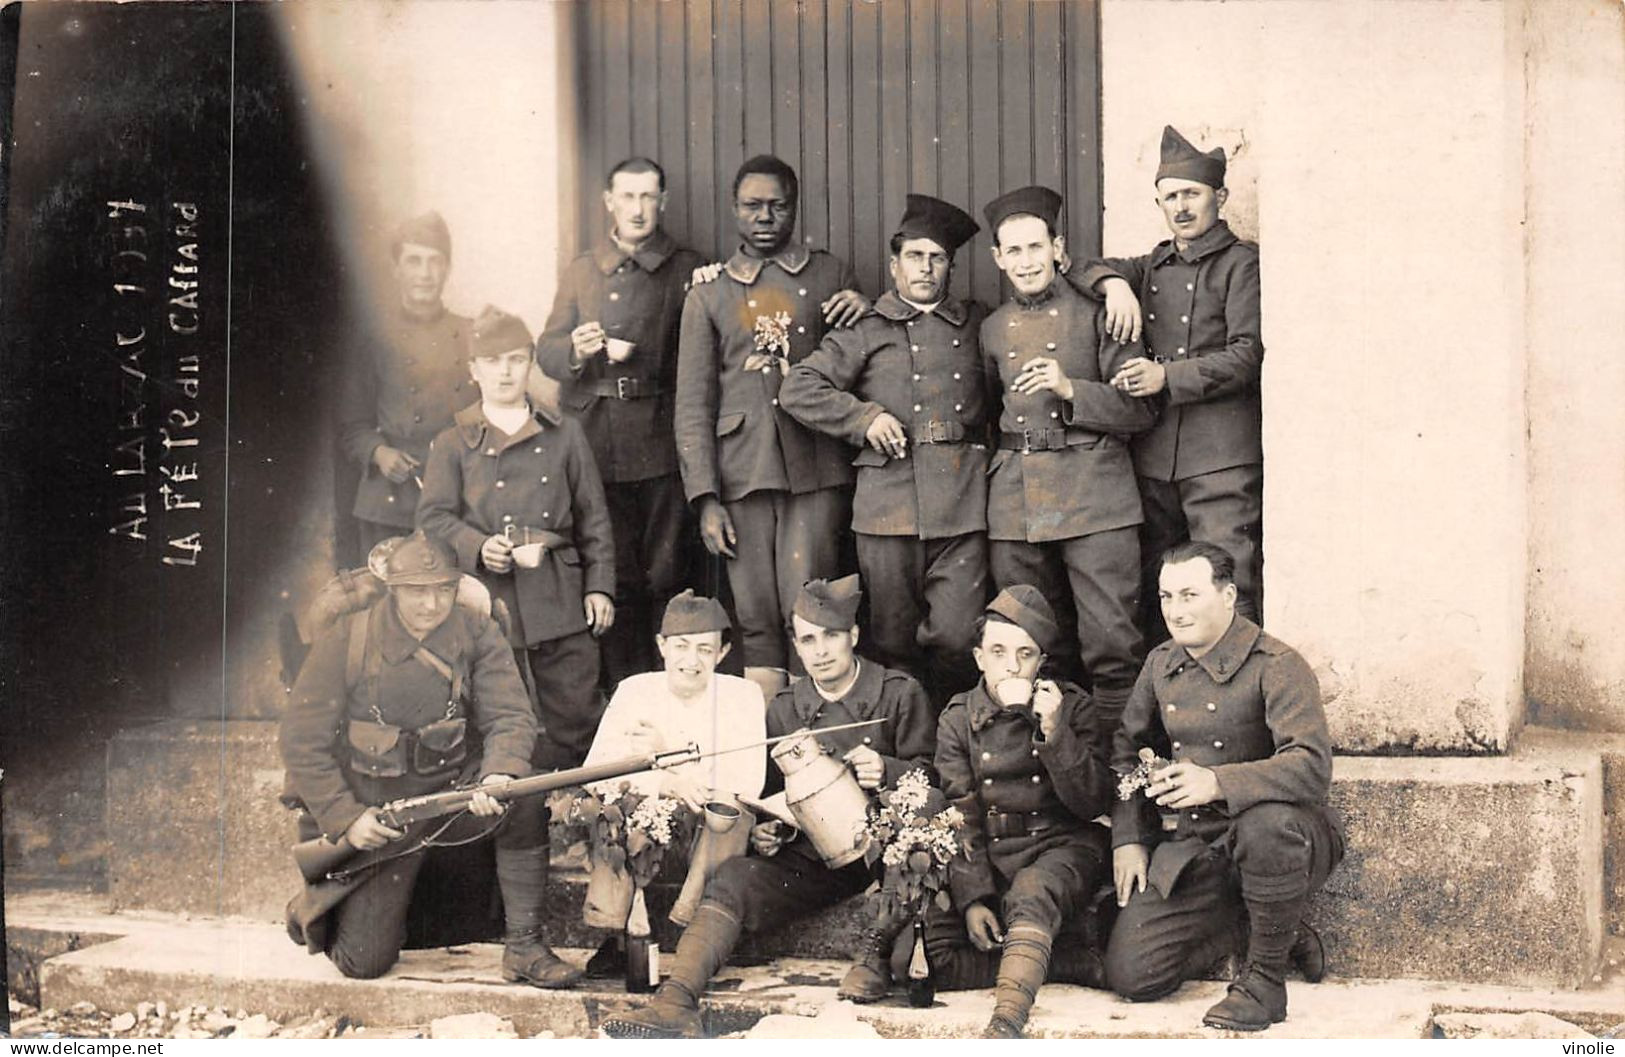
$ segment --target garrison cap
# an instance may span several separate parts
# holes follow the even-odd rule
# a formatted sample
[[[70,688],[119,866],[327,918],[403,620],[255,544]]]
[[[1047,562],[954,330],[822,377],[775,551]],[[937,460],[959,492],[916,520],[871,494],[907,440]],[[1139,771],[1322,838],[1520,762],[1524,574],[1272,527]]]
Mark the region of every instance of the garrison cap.
[[[805,583],[796,598],[792,612],[813,624],[829,629],[846,630],[855,626],[857,612],[862,595],[859,576],[853,574],[836,580],[813,579]]]
[[[714,598],[699,596],[690,588],[677,595],[667,604],[659,630],[661,636],[666,637],[715,631],[727,632],[732,627],[729,617],[720,603]]]
[[[518,348],[530,349],[533,343],[531,335],[521,318],[489,305],[482,310],[473,327],[473,339],[470,345],[469,357],[496,356]]]
[[[906,207],[896,234],[902,238],[927,238],[937,243],[951,256],[980,230],[979,225],[964,211],[945,201],[930,196],[912,193],[907,195]]]
[[[444,542],[427,536],[422,530],[418,530],[398,544],[389,554],[385,562],[385,582],[390,587],[406,585],[431,585],[456,582],[462,577],[457,567],[455,555],[450,546]]]
[[[1165,126],[1162,136],[1159,165],[1154,182],[1167,178],[1187,179],[1205,184],[1216,189],[1224,186],[1226,159],[1222,148],[1217,147],[1205,153],[1200,151],[1171,126]]]
[[[985,612],[996,614],[1015,624],[1030,635],[1046,653],[1054,653],[1061,641],[1061,634],[1051,607],[1040,591],[1031,585],[1017,584],[1004,589],[985,607]]]
[[[1034,185],[1007,192],[987,204],[984,208],[984,215],[997,244],[997,229],[1004,220],[1016,215],[1033,215],[1045,220],[1052,233],[1058,233],[1058,220],[1063,201],[1058,193],[1046,187]]]
[[[438,211],[430,211],[402,223],[395,233],[392,245],[394,253],[398,255],[402,244],[411,243],[426,246],[440,251],[449,259],[451,255],[451,241],[448,227]]]

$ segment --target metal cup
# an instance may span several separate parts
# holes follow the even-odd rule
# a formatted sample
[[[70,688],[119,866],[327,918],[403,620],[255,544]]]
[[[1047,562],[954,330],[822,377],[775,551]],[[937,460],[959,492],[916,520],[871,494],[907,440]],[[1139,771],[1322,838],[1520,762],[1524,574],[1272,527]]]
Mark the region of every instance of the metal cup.
[[[1009,707],[1022,707],[1029,703],[1033,694],[1033,683],[1029,680],[1017,677],[1001,680],[995,687],[995,691],[1001,703]]]
[[[618,338],[606,338],[605,342],[607,357],[614,362],[624,362],[631,357],[636,347],[634,343]]]

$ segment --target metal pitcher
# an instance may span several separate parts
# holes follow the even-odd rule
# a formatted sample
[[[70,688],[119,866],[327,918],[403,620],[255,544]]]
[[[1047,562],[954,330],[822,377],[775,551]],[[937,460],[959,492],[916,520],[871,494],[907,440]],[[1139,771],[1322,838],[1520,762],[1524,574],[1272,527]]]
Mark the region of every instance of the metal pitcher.
[[[870,838],[863,828],[867,815],[868,797],[845,764],[826,753],[811,731],[781,742],[771,750],[771,756],[785,777],[785,802],[827,867],[840,868],[860,858],[868,848]]]

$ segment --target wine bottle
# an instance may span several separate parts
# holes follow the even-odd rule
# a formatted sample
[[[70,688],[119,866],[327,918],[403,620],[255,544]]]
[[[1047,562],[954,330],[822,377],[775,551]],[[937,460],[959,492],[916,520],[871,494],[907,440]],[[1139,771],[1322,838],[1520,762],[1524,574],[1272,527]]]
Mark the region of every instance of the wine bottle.
[[[916,917],[913,925],[914,943],[908,967],[908,999],[911,1006],[919,1008],[930,1007],[934,1001],[936,986],[933,969],[926,946],[923,916]]]
[[[643,889],[639,888],[635,891],[624,937],[626,964],[625,989],[627,993],[649,993],[655,990],[659,981],[659,946],[653,941]]]

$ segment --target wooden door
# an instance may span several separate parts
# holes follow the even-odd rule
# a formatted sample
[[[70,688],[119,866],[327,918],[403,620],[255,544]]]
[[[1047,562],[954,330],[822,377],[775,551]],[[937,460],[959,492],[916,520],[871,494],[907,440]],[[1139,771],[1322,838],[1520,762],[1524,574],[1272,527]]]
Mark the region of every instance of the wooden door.
[[[666,168],[670,193],[665,225],[678,241],[721,258],[735,249],[730,184],[738,164],[756,153],[775,153],[796,167],[802,183],[799,237],[853,262],[863,291],[873,297],[886,288],[887,243],[910,191],[938,195],[981,217],[982,205],[1007,189],[1038,182],[1062,191],[1069,205],[1064,222],[1074,257],[1098,253],[1100,218],[1098,15],[1096,0],[592,0],[577,7],[580,242],[596,238],[606,219],[598,195],[606,169],[628,155],[650,155]],[[985,231],[959,253],[954,291],[996,305],[1000,287]]]

